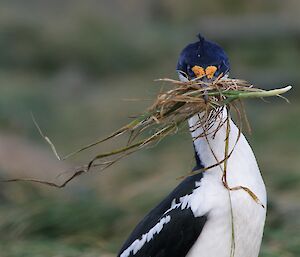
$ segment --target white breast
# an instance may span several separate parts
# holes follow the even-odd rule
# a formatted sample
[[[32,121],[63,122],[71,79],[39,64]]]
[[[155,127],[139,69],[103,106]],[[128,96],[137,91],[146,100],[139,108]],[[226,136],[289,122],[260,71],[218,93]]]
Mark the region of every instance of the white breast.
[[[195,216],[200,216],[208,214],[208,219],[199,237],[194,245],[187,255],[189,257],[257,257],[259,252],[263,231],[266,213],[266,209],[253,200],[248,193],[243,190],[233,191],[228,191],[222,183],[222,164],[205,172],[200,185],[194,192],[191,202],[191,207]],[[248,143],[242,134],[233,152],[228,161],[227,176],[229,187],[242,186],[249,188],[258,198],[265,207],[266,205],[266,190],[256,161],[253,153]],[[197,153],[199,153],[200,158],[205,167],[211,166],[217,162],[216,158],[220,161],[224,159],[224,155],[226,132],[226,127],[224,124],[214,137],[208,136],[207,140],[197,136],[203,132],[199,129],[192,132],[192,137],[197,138],[194,142]],[[230,127],[229,150],[233,149],[238,133],[238,129],[231,120]],[[189,120],[190,127],[192,127],[197,123],[198,115]],[[234,248],[234,255],[231,253]]]

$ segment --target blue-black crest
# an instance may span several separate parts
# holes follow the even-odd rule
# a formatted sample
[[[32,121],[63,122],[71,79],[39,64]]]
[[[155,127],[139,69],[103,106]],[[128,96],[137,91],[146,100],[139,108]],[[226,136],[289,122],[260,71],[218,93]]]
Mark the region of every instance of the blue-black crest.
[[[177,71],[182,75],[190,79],[198,77],[203,77],[212,78],[218,77],[221,74],[225,75],[228,74],[230,67],[228,58],[226,54],[222,48],[217,44],[213,42],[207,40],[199,34],[198,37],[199,41],[190,44],[185,47],[180,54],[179,59],[177,65]],[[210,72],[210,75],[207,74],[208,69]],[[213,69],[213,74],[211,71]]]

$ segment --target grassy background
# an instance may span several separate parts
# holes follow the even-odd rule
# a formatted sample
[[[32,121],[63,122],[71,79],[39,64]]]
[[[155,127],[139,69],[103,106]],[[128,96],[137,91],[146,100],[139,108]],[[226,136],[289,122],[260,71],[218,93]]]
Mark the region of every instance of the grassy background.
[[[174,71],[179,51],[199,32],[221,44],[231,57],[232,77],[245,78],[265,88],[294,84],[294,89],[289,95],[291,106],[280,100],[272,99],[270,103],[255,101],[247,102],[247,109],[253,132],[248,137],[255,152],[268,189],[269,209],[261,253],[260,257],[291,257],[300,255],[300,206],[299,202],[300,192],[300,145],[300,109],[298,85],[300,81],[300,23],[299,18],[300,4],[296,1],[240,1],[234,0],[201,2],[194,0],[182,3],[167,0],[125,1],[62,0],[42,1],[21,1],[12,0],[0,2],[0,177],[35,177],[43,179],[63,180],[55,177],[61,172],[81,163],[97,152],[103,151],[116,145],[108,144],[78,156],[65,163],[58,162],[38,134],[30,117],[31,110],[41,126],[53,140],[61,153],[67,153],[86,143],[109,133],[128,121],[128,117],[147,107],[148,101],[126,101],[125,99],[151,99],[160,88],[152,80],[162,77],[177,77]],[[114,256],[129,232],[142,216],[177,184],[176,178],[188,171],[194,165],[190,136],[185,131],[176,136],[161,142],[159,147],[138,153],[102,173],[93,173],[80,177],[66,188],[60,190],[32,184],[17,183],[0,185],[0,257],[75,257]]]

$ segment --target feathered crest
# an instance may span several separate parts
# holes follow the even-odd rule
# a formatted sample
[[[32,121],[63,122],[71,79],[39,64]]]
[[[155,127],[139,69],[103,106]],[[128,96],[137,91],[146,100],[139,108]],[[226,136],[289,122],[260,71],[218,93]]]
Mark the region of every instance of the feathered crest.
[[[201,44],[202,45],[205,40],[205,38],[200,34],[202,33],[198,33],[197,36],[197,37],[199,40],[199,41]]]

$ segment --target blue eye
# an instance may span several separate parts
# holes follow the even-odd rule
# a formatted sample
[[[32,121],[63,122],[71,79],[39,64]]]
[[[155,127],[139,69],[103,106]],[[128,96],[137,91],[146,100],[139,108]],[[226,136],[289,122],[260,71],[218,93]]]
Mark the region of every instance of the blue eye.
[[[187,74],[191,77],[195,76],[194,72],[193,72],[191,67],[189,64],[187,67]]]

